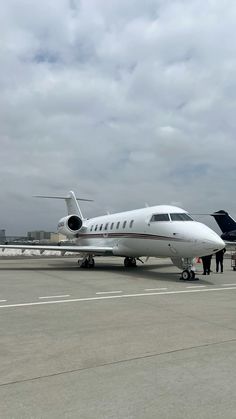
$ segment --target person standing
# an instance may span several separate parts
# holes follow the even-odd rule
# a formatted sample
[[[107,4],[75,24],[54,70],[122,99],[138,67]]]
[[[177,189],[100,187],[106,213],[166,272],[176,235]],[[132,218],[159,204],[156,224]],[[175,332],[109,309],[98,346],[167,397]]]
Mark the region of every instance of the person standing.
[[[223,265],[224,253],[226,252],[226,248],[224,248],[222,249],[217,252],[216,251],[215,257],[216,255],[216,271],[218,274],[219,268],[220,265],[221,273],[223,273]]]
[[[210,270],[211,266],[211,263],[212,255],[213,254],[201,257],[203,265],[203,275],[210,275],[211,269]]]

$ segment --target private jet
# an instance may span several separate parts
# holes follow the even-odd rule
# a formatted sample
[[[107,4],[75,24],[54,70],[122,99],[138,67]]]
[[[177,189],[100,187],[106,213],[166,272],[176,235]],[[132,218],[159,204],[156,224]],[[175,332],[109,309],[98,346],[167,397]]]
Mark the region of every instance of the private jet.
[[[37,196],[43,198],[65,199],[68,215],[59,220],[58,227],[58,232],[63,234],[69,239],[73,239],[74,243],[67,245],[7,245],[0,245],[4,249],[21,249],[24,253],[25,249],[37,249],[42,253],[47,250],[60,251],[63,255],[67,252],[74,252],[84,256],[78,262],[82,268],[94,268],[95,264],[94,257],[99,256],[118,256],[124,258],[124,267],[129,268],[136,267],[138,261],[142,262],[141,257],[170,257],[174,265],[182,270],[181,280],[191,280],[195,278],[195,273],[193,267],[193,258],[214,253],[225,247],[225,243],[215,232],[205,225],[196,221],[184,210],[175,206],[167,205],[160,205],[123,212],[105,215],[88,219],[83,217],[78,201],[89,201],[85,199],[76,198],[74,192],[70,191],[68,196]]]

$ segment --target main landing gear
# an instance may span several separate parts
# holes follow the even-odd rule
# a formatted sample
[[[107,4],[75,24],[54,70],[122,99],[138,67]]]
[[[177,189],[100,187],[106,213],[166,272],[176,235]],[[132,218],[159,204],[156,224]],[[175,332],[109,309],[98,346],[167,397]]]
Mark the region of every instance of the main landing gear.
[[[135,267],[137,266],[136,259],[137,258],[129,257],[125,257],[124,262],[124,266],[127,267]]]
[[[82,262],[79,258],[78,263],[80,268],[94,268],[95,264],[95,262],[94,258],[90,255],[89,256],[85,256],[82,260]]]

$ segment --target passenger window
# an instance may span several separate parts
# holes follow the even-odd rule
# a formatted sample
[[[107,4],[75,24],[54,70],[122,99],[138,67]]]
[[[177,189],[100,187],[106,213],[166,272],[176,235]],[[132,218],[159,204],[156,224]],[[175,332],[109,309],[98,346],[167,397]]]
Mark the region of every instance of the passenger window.
[[[114,224],[114,222],[112,222],[110,228],[112,231]]]
[[[95,232],[97,230],[98,226],[97,224],[95,227]]]
[[[105,228],[103,229],[107,230],[108,228],[109,223],[106,223],[105,226]]]
[[[117,222],[116,229],[119,229],[120,223],[121,222]]]
[[[123,224],[123,228],[127,227],[126,226],[127,221],[124,221]]]
[[[100,230],[101,231],[103,227],[103,223],[102,225],[101,223],[99,231]]]
[[[134,220],[131,220],[129,226],[131,229],[133,226]]]
[[[94,230],[93,229],[93,224],[90,228],[90,231]]]

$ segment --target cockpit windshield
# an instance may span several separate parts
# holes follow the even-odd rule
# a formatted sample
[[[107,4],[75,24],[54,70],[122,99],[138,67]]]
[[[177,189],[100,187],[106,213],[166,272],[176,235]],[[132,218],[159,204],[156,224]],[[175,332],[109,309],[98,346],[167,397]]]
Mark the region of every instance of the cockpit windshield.
[[[172,221],[193,221],[193,220],[188,214],[184,213],[170,213],[171,222]]]
[[[185,213],[178,213],[162,214],[158,213],[160,214],[153,214],[150,220],[150,222],[159,222],[166,221],[164,222],[173,221],[194,221],[190,216],[189,214]]]
[[[152,222],[163,221],[170,221],[169,214],[153,214],[150,221]]]

